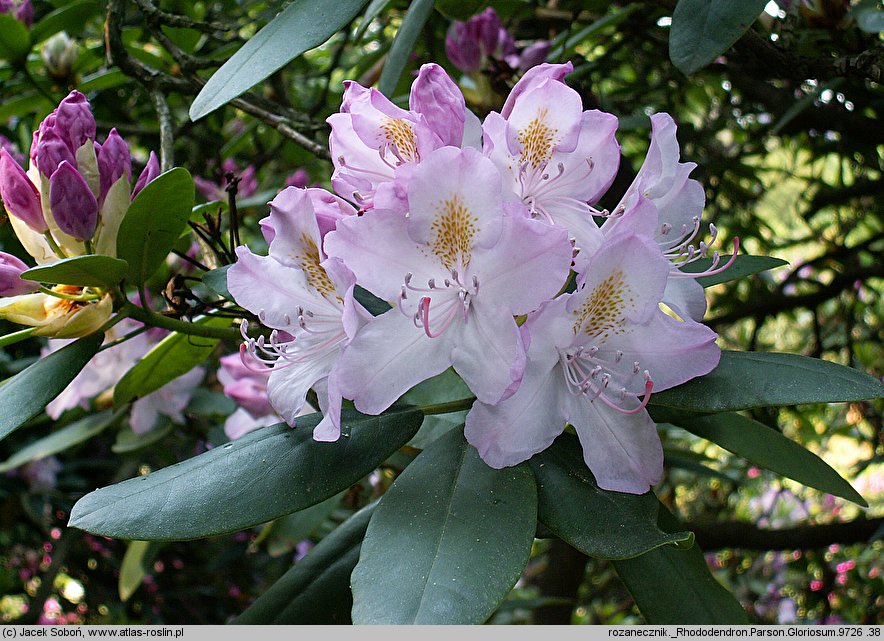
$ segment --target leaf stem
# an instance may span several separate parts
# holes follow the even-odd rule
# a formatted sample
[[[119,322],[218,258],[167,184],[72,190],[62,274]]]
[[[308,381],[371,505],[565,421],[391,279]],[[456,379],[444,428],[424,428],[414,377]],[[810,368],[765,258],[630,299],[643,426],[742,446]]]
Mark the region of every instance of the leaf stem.
[[[0,349],[19,342],[28,338],[37,331],[38,327],[30,327],[25,329],[5,335],[5,336],[0,337]]]
[[[121,309],[132,318],[148,325],[165,329],[187,335],[230,340],[236,342],[242,339],[240,331],[235,328],[223,328],[206,326],[176,319],[154,312],[150,311],[126,301]]]
[[[47,242],[50,248],[58,257],[63,259],[69,257],[61,248],[57,243],[52,235],[51,231],[47,229],[43,235]]]
[[[90,302],[101,298],[101,294],[76,295],[57,292],[51,289],[41,285],[39,289],[40,292],[57,298],[79,302]]]
[[[425,416],[451,413],[470,409],[475,401],[475,397],[470,397],[464,399],[418,407]]]

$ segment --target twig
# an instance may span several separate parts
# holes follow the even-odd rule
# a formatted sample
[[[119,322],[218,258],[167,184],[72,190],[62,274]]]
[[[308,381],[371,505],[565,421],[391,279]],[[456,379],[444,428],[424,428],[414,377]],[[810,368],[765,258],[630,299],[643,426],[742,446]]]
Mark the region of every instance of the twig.
[[[162,93],[155,88],[150,89],[150,95],[158,117],[160,128],[160,158],[161,172],[165,172],[174,167],[174,149],[173,130],[171,114],[167,103]]]

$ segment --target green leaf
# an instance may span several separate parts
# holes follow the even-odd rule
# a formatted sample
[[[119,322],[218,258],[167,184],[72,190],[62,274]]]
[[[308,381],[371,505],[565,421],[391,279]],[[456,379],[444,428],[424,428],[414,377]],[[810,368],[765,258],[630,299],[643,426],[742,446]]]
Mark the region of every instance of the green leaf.
[[[163,440],[173,431],[174,425],[171,420],[164,416],[160,416],[157,422],[150,431],[142,434],[136,434],[129,425],[125,425],[117,434],[115,442],[111,447],[111,451],[117,454],[124,454],[140,450]]]
[[[117,420],[118,416],[109,411],[105,411],[97,414],[87,416],[28,445],[0,464],[0,474],[30,462],[46,458],[89,439],[103,431]]]
[[[236,440],[169,467],[92,492],[79,500],[72,510],[70,525],[98,535],[127,539],[152,540],[188,540],[241,530],[314,505],[347,488],[367,474],[411,438],[419,426],[422,416],[418,410],[403,407],[373,418],[346,411],[343,418],[343,435],[336,443],[314,442],[311,432],[321,419],[319,413],[299,418],[297,428],[293,429],[283,424],[256,430]]]
[[[436,0],[435,5],[437,10],[444,16],[452,20],[465,21],[482,10],[489,4],[489,0]]]
[[[254,36],[215,72],[199,93],[189,109],[190,118],[195,121],[234,99],[306,51],[322,44],[354,18],[368,0],[295,0]]]
[[[50,264],[36,267],[23,272],[22,277],[29,280],[47,283],[71,285],[85,287],[112,287],[117,285],[127,274],[129,267],[126,261],[108,256],[102,255],[84,255],[59,260]]]
[[[722,351],[720,364],[712,372],[674,388],[653,394],[650,400],[651,405],[679,408],[697,412],[713,413],[770,406],[782,406],[812,403],[848,402],[880,398],[884,389],[882,383],[868,374],[831,362],[793,354],[750,352]]]
[[[686,75],[690,75],[705,66],[727,50],[745,33],[765,7],[767,0],[679,0],[673,13],[669,45],[670,57],[674,65]]]
[[[748,255],[738,255],[733,264],[721,273],[710,276],[697,277],[697,281],[705,288],[741,278],[788,264],[787,261],[773,257]],[[704,258],[684,266],[681,270],[686,273],[696,273],[705,271],[712,266],[712,258]],[[721,256],[718,266],[724,266],[730,260],[730,256]]]
[[[226,265],[207,272],[203,275],[202,280],[203,284],[214,293],[224,298],[232,301],[234,300],[227,287],[227,272],[232,265]]]
[[[295,550],[298,543],[310,537],[322,524],[326,522],[338,507],[345,493],[341,492],[317,504],[277,519],[263,531],[255,542],[256,545],[265,540],[268,556],[277,557],[290,553]]]
[[[416,406],[425,406],[453,401],[471,397],[472,393],[468,387],[451,367],[442,373],[418,384],[403,395],[400,399],[405,403]],[[453,412],[425,416],[419,431],[408,445],[418,449],[424,449],[441,435],[449,431],[463,426],[468,411]]]
[[[87,363],[97,352],[104,338],[103,334],[97,333],[80,339],[42,358],[6,381],[0,388],[0,439],[4,438],[23,424],[44,410],[45,406],[67,387]]]
[[[657,548],[637,557],[613,562],[615,569],[632,595],[645,620],[650,624],[745,624],[749,621],[741,605],[711,574],[703,553],[697,545],[687,549],[680,549],[669,546]],[[681,530],[683,525],[661,504],[658,519],[659,526],[665,531],[672,532]]]
[[[488,467],[459,431],[451,431],[429,446],[406,468],[383,497],[368,527],[359,561],[351,577],[354,600],[352,615],[355,624],[476,624],[484,622],[502,602],[520,576],[528,560],[536,526],[536,487],[527,464],[498,470]]]
[[[379,90],[388,97],[392,98],[399,80],[414,49],[415,44],[433,10],[434,0],[412,0],[388,53],[378,84]]]
[[[375,18],[384,10],[391,0],[371,0],[366,10],[361,18],[359,26],[353,37],[353,42],[356,43],[360,42],[368,27]]]
[[[119,406],[146,396],[185,374],[206,361],[220,341],[219,339],[193,336],[173,332],[156,345],[121,378],[114,388],[114,405]],[[215,317],[203,317],[194,321],[196,325],[212,327],[225,327],[229,325],[230,319]]]
[[[577,438],[569,434],[563,434],[549,448],[529,460],[538,485],[538,519],[559,537],[588,556],[603,559],[617,559],[630,558],[664,545],[677,545],[689,547],[693,544],[693,535],[689,532],[665,533],[657,525],[658,501],[652,493],[637,495],[601,490],[583,460],[581,445]]]
[[[100,13],[101,8],[96,0],[78,0],[67,3],[61,7],[49,13],[32,27],[30,36],[33,43],[38,44],[56,33],[64,31],[73,36],[81,32],[89,20]]]
[[[136,591],[142,583],[161,545],[155,542],[145,541],[131,541],[123,558],[120,569],[120,575],[118,581],[118,593],[121,601],[126,602]]]
[[[143,188],[131,204],[121,223],[117,240],[117,256],[129,263],[128,280],[130,284],[141,285],[162,265],[188,221],[194,198],[194,183],[187,169],[176,167],[162,174]]]
[[[0,14],[0,59],[4,59],[12,62],[16,62],[25,58],[31,46],[30,36],[25,25],[9,14]]]
[[[366,506],[354,514],[320,542],[300,561],[289,570],[232,623],[238,625],[273,624],[280,625],[349,623],[352,598],[350,590],[350,576],[358,560],[363,538],[370,519],[376,507],[376,502]]]
[[[854,488],[823,460],[797,443],[790,440],[779,432],[751,419],[735,413],[722,413],[704,417],[683,419],[676,423],[694,434],[717,444],[725,449],[758,465],[810,487],[835,495],[866,507],[867,503]]]

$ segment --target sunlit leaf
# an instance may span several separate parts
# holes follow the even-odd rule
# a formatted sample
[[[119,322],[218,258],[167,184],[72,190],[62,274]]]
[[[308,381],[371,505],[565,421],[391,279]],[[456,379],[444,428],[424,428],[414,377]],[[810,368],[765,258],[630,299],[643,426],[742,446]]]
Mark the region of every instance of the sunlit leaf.
[[[822,459],[797,443],[792,441],[779,432],[751,419],[735,413],[722,413],[699,418],[687,418],[676,423],[689,431],[710,441],[762,467],[814,488],[847,499],[866,508],[868,504],[855,489]]]
[[[102,255],[84,255],[64,259],[48,264],[26,270],[22,275],[24,279],[47,283],[72,285],[86,287],[112,287],[117,285],[127,274],[129,267],[126,261],[108,256]]]
[[[190,108],[190,116],[193,121],[199,119],[232,100],[306,51],[322,44],[357,15],[368,0],[295,0],[252,38],[215,72],[199,93]]]
[[[712,61],[732,46],[749,28],[767,4],[767,0],[679,0],[673,13],[669,43],[670,58],[675,66],[687,75],[694,73]]]
[[[120,225],[117,240],[117,256],[129,263],[128,282],[136,285],[144,283],[161,265],[170,252],[189,218],[194,198],[194,183],[188,171],[179,166],[162,174],[143,188],[134,199]]]

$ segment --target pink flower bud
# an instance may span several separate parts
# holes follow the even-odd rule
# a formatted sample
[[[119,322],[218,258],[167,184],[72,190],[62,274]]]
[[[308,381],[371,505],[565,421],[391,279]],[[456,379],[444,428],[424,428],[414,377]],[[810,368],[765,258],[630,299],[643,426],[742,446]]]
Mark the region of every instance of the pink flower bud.
[[[475,34],[475,30],[468,27],[467,23],[455,22],[451,27],[446,37],[445,44],[446,55],[455,67],[466,73],[477,71],[481,68],[482,56],[478,40]]]
[[[119,135],[117,130],[113,127],[103,145],[96,145],[97,159],[100,176],[100,192],[102,200],[109,189],[119,178],[125,174],[130,182],[132,173],[130,152],[127,144]]]
[[[39,288],[39,284],[35,282],[21,279],[20,274],[29,268],[27,265],[15,256],[4,252],[0,252],[0,296],[16,296],[34,292]]]
[[[137,180],[132,193],[132,199],[150,182],[156,178],[160,173],[160,167],[159,162],[154,152],[150,151],[149,159],[144,169]]]
[[[305,168],[299,166],[287,179],[285,185],[287,187],[305,188],[308,184],[310,180],[309,174]]]
[[[67,162],[76,168],[76,161],[73,152],[65,141],[59,134],[56,127],[50,127],[41,131],[40,138],[37,144],[34,159],[40,172],[48,177],[54,173],[62,162]]]
[[[91,238],[95,231],[98,219],[98,204],[96,199],[85,180],[71,164],[63,161],[50,178],[50,190],[49,197],[52,214],[61,231],[79,240],[85,240]]]
[[[463,136],[465,117],[465,104],[463,94],[441,66],[434,64],[423,64],[420,69],[418,76],[412,85],[409,103],[410,109],[423,115],[430,127],[440,138],[444,145],[460,146]]]
[[[96,124],[86,97],[78,91],[74,90],[68,96],[63,99],[56,110],[55,130],[67,143],[72,154],[88,140],[94,140],[96,135]]]
[[[518,56],[518,62],[516,66],[522,71],[526,71],[531,68],[546,61],[546,59],[552,44],[548,41],[539,41],[525,48]]]
[[[2,149],[0,153],[0,196],[9,214],[19,218],[35,231],[42,234],[48,229],[43,216],[39,193],[24,171],[12,158],[6,150]]]
[[[34,11],[30,0],[22,0],[18,7],[14,12],[14,17],[27,26],[29,29],[33,23],[34,17]]]

